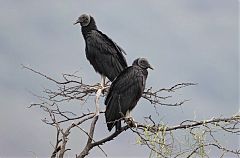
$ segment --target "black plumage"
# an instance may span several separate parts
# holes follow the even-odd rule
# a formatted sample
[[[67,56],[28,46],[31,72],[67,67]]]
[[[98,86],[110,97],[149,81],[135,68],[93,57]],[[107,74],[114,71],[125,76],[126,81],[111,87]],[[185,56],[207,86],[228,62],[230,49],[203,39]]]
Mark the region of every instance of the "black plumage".
[[[94,18],[91,16],[86,14],[82,14],[74,24],[80,23],[81,27],[82,34],[84,38],[86,46],[85,50],[87,59],[89,60],[90,64],[94,67],[95,71],[102,75],[102,82],[104,78],[105,79],[104,75],[105,76],[111,81],[113,81],[118,75],[121,71],[127,67],[127,63],[123,53],[125,54],[124,50],[120,47],[107,36],[97,29],[97,27]]]
[[[105,114],[107,125],[109,132],[115,125],[118,131],[121,127],[121,118],[128,117],[130,117],[125,114],[129,115],[130,111],[134,108],[141,97],[143,92],[145,88],[146,78],[147,80],[148,73],[147,69],[149,68],[153,69],[145,58],[139,58],[135,60],[134,59],[133,65],[129,67],[122,71],[119,75],[113,82],[110,87],[109,91],[105,100],[106,109]]]

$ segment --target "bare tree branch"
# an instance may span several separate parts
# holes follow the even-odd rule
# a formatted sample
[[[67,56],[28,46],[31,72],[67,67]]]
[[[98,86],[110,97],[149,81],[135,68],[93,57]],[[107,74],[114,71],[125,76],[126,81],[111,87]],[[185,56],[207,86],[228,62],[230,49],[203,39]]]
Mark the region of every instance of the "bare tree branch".
[[[147,146],[151,152],[149,157],[194,157],[192,156],[208,157],[209,151],[214,148],[220,151],[222,156],[226,154],[231,154],[236,156],[240,156],[240,150],[226,147],[216,138],[216,133],[222,133],[240,136],[240,115],[238,114],[228,117],[221,117],[198,121],[194,120],[185,120],[174,126],[169,126],[154,120],[151,116],[145,117],[146,122],[133,122],[124,126],[120,129],[98,140],[94,139],[95,128],[99,118],[99,115],[103,115],[105,111],[100,111],[99,106],[99,99],[105,96],[110,84],[103,88],[100,84],[90,85],[83,82],[82,78],[74,74],[62,74],[63,81],[58,81],[40,72],[26,66],[22,65],[23,68],[41,76],[55,84],[57,88],[55,89],[44,89],[44,96],[39,96],[32,93],[35,96],[40,100],[40,103],[34,103],[29,106],[29,108],[38,107],[44,111],[47,115],[47,117],[41,120],[48,125],[53,126],[56,130],[56,140],[53,151],[51,155],[52,158],[58,157],[63,158],[67,151],[72,150],[67,148],[68,142],[71,138],[71,131],[76,127],[86,134],[87,140],[84,148],[77,152],[76,158],[84,158],[95,147],[97,147],[107,156],[106,152],[100,147],[105,143],[112,141],[123,132],[126,131],[130,132],[138,138],[137,144]],[[179,83],[169,88],[162,88],[155,90],[151,87],[145,89],[142,97],[147,100],[156,108],[156,105],[173,106],[180,106],[189,100],[185,100],[174,103],[169,102],[169,98],[175,97],[173,95],[176,91],[185,87],[196,85],[195,83]],[[68,110],[62,110],[62,104],[68,104],[72,101],[77,101],[81,104],[85,104],[88,99],[95,99],[95,103],[96,111],[89,110],[80,114],[76,114]],[[86,131],[81,127],[86,121],[91,125]],[[176,136],[178,133],[182,133],[186,136],[183,140],[177,139]],[[132,127],[131,124],[137,124],[137,127]],[[77,151],[70,151],[75,153]]]

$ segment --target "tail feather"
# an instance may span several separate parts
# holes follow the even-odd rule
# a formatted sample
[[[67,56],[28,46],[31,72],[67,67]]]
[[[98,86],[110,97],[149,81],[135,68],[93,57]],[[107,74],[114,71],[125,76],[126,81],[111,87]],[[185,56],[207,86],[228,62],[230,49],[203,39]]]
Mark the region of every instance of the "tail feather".
[[[119,121],[110,122],[112,123],[107,123],[108,130],[111,131],[114,126],[116,127],[116,131],[122,130],[121,129],[121,120],[117,120]]]
[[[105,116],[107,125],[109,131],[111,131],[114,126],[116,126],[116,130],[120,130],[121,128],[121,120],[118,119],[120,119],[122,115],[122,114],[118,112],[122,110],[118,108],[120,108],[119,105],[119,97],[115,95],[113,96],[112,96],[106,100],[105,101],[105,105],[107,102],[107,107],[105,112]]]
[[[108,130],[111,131],[114,125],[114,123],[107,123]]]

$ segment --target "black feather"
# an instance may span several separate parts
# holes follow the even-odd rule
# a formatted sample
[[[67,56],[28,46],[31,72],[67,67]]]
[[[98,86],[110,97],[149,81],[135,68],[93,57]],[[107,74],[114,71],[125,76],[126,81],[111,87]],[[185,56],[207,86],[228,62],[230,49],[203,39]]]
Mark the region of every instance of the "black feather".
[[[127,111],[131,111],[134,108],[141,97],[143,92],[145,88],[146,79],[148,75],[147,68],[143,68],[138,65],[134,63],[133,66],[131,66],[122,71],[119,75],[113,82],[110,87],[108,94],[105,100],[106,109],[105,114],[107,124],[109,132],[115,125],[117,130],[120,129],[119,124],[121,118],[125,117]]]
[[[95,71],[105,76],[111,81],[112,81],[117,77],[119,73],[127,67],[127,63],[123,53],[125,53],[121,47],[120,47],[107,36],[97,29],[97,27],[95,21],[93,17],[90,17],[90,23],[86,26],[82,26],[82,32],[85,42],[86,46],[85,50],[87,59],[89,60],[90,64],[94,67]]]

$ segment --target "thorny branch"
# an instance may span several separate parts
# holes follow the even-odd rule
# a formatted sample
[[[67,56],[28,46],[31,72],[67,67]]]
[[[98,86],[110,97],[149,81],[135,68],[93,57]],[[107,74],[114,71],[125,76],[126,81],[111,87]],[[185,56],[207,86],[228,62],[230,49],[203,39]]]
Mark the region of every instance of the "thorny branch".
[[[129,125],[124,126],[119,130],[98,140],[94,139],[95,128],[100,114],[101,116],[105,112],[99,110],[99,99],[107,94],[109,84],[103,89],[100,84],[90,85],[83,82],[81,77],[74,74],[62,74],[63,81],[58,81],[40,72],[26,66],[22,65],[23,68],[35,73],[54,83],[57,88],[55,89],[44,89],[45,96],[38,96],[34,94],[40,101],[40,103],[35,103],[30,105],[29,108],[35,107],[39,107],[49,116],[41,121],[56,128],[56,140],[51,157],[56,157],[63,158],[66,152],[70,150],[67,146],[70,136],[71,131],[76,127],[86,134],[87,138],[87,141],[84,148],[80,150],[80,154],[75,156],[78,158],[82,158],[89,154],[90,150],[95,147],[99,147],[106,157],[106,153],[100,146],[107,142],[111,141],[124,131],[129,130],[138,137],[137,144],[147,146],[150,150],[150,157],[182,157],[203,156],[208,156],[207,148],[213,147],[223,152],[221,156],[229,153],[239,156],[240,154],[240,149],[229,149],[221,144],[215,135],[221,132],[222,133],[240,135],[240,114],[226,118],[213,118],[209,120],[200,121],[192,120],[186,120],[175,126],[170,126],[158,123],[150,116],[145,118],[146,122],[144,123],[134,122],[138,127],[132,127]],[[154,91],[152,87],[146,89],[142,97],[148,100],[152,105],[177,106],[184,104],[187,100],[180,101],[176,103],[167,103],[168,99],[171,98],[173,93],[182,88],[194,85],[194,83],[180,83],[168,88],[162,88]],[[70,111],[64,110],[62,108],[62,104],[69,104],[70,101],[77,101],[81,104],[84,104],[90,98],[94,98],[95,100],[96,111],[88,110],[80,114],[76,114]],[[83,129],[82,125],[87,122],[91,123],[88,131]],[[184,140],[177,139],[178,133],[182,133],[185,137]],[[169,94],[163,97],[163,92]]]

